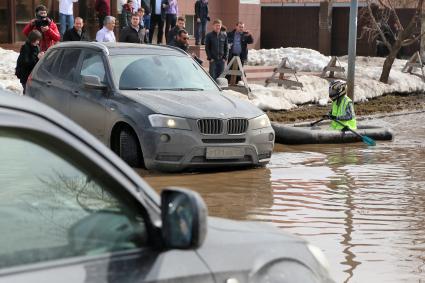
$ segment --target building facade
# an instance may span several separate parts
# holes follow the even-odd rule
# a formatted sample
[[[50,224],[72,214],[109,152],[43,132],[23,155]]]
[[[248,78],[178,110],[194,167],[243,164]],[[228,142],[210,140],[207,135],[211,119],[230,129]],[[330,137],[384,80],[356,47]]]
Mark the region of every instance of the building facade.
[[[49,10],[49,16],[58,23],[58,19],[59,0],[0,0],[0,43],[12,43],[24,41],[25,37],[22,32],[24,27],[34,16],[35,7],[41,4],[46,5]],[[231,30],[239,20],[246,22],[246,27],[255,37],[255,42],[254,47],[260,47],[261,13],[260,0],[209,0],[210,15],[211,19],[220,18],[227,27]],[[94,6],[95,0],[79,0],[74,6],[74,15],[82,17],[85,21],[90,34],[94,35],[97,28]],[[188,32],[193,34],[195,25],[194,12],[194,8],[195,0],[179,0],[179,14],[186,17]],[[121,0],[110,0],[111,6],[111,14],[117,17]],[[142,0],[149,4],[149,0]]]

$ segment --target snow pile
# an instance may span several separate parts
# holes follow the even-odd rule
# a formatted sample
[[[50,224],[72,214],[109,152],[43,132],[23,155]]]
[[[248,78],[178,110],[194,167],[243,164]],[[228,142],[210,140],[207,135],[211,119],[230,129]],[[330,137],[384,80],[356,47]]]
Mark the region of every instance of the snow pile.
[[[321,72],[323,68],[327,65],[331,58],[323,55],[317,51],[311,49],[301,48],[285,48],[281,47],[283,48],[274,49],[249,50],[247,64],[255,66],[277,66],[281,62],[284,57],[288,58],[289,62],[297,71],[314,72]]]
[[[375,97],[382,96],[383,94],[400,93],[425,92],[425,84],[420,77],[413,74],[403,73],[402,70],[407,61],[396,59],[391,70],[388,84],[381,83],[379,80],[385,58],[373,57],[363,57],[357,56],[356,61],[355,86],[355,102],[363,102]],[[289,89],[272,84],[267,87],[260,85],[250,84],[252,92],[252,98],[251,102],[263,110],[288,110],[296,107],[302,104],[314,104],[325,105],[330,102],[328,99],[328,80],[312,75],[303,74],[298,76],[299,81],[303,83],[303,89],[295,88]],[[310,62],[319,62],[323,60],[321,68],[325,66],[330,59],[313,50],[298,48],[281,48],[279,49],[250,51],[261,62],[268,64],[273,61],[277,67],[282,57],[278,57],[282,49],[288,51],[285,56],[290,53],[295,54],[293,61],[300,60],[300,65],[307,64],[307,57]],[[339,57],[339,64],[347,70],[347,56]],[[294,76],[290,76],[289,79],[295,80]],[[343,73],[335,75],[344,77]],[[417,74],[421,71],[416,70]]]
[[[22,94],[23,89],[19,81],[15,75],[15,71],[16,63],[19,54],[13,51],[0,48],[0,89],[5,89],[13,92],[18,94]]]
[[[380,83],[379,79],[385,58],[367,57],[357,57],[356,63],[355,86],[355,101],[360,102],[389,93],[398,93],[425,92],[425,84],[419,76],[401,72],[407,60],[396,60],[393,65],[388,84]],[[298,79],[303,84],[303,88],[285,88],[272,84],[267,87],[255,84],[250,85],[252,92],[250,102],[264,110],[288,110],[303,104],[312,104],[327,105],[328,101],[328,81],[316,75],[303,73],[298,75]],[[290,61],[299,66],[301,71],[321,71],[323,67],[327,65],[330,59],[316,51],[302,48],[282,48],[267,50],[250,50],[250,64],[259,63],[277,66],[283,57],[288,56]],[[7,89],[18,94],[22,94],[22,87],[14,74],[18,53],[0,48],[0,89]],[[226,91],[226,95],[234,96],[248,100],[247,96],[233,91]],[[347,71],[347,56],[338,58],[341,64]]]
[[[252,84],[250,85],[252,92],[252,103],[264,110],[286,110],[294,108],[301,104],[314,103],[324,105],[326,105],[328,98],[328,82],[316,76],[302,75],[298,77],[299,81],[303,83],[303,88],[284,89],[276,85],[270,85],[268,88],[261,85]]]
[[[382,68],[385,58],[373,57],[357,57],[356,60],[355,87],[355,101],[358,102],[367,101],[368,99],[380,96],[390,93],[400,93],[425,92],[425,84],[419,76],[413,74],[403,73],[402,70],[407,61],[396,59],[392,67],[389,78],[388,84],[381,83],[379,80],[382,70]],[[340,58],[341,64],[346,70],[348,68],[346,55],[345,57]]]

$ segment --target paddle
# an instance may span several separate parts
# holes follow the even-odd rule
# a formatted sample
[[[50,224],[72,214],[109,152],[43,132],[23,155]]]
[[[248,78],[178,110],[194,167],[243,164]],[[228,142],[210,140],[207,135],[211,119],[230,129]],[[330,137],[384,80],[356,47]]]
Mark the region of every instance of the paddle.
[[[375,146],[376,144],[376,142],[371,138],[370,137],[361,135],[350,128],[345,126],[345,125],[338,120],[334,119],[331,118],[331,119],[350,131],[356,135],[361,138],[364,143],[370,146]]]
[[[323,118],[321,119],[311,123],[310,126],[312,127],[322,121],[328,118]]]

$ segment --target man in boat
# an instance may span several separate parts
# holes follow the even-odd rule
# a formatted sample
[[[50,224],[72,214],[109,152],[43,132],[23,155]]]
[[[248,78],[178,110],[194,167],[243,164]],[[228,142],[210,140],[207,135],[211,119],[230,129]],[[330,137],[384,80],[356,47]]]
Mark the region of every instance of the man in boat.
[[[353,130],[357,129],[357,126],[354,109],[354,105],[351,99],[347,95],[347,84],[343,81],[337,80],[330,82],[329,88],[329,96],[332,101],[332,108],[329,114],[325,115],[324,117],[332,120],[330,127],[335,130],[341,130],[345,131],[349,128]],[[340,123],[336,122],[337,119]]]

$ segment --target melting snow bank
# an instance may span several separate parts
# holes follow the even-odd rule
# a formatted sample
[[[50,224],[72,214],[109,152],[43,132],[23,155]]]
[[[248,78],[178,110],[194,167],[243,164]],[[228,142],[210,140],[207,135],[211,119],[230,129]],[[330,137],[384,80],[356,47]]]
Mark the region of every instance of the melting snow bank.
[[[277,66],[281,62],[284,57],[288,58],[290,64],[298,71],[302,71],[321,72],[323,68],[327,65],[331,57],[325,56],[317,51],[311,49],[301,48],[285,48],[281,47],[283,48],[274,49],[249,50],[249,55],[247,63],[248,65],[267,66]]]
[[[381,83],[379,80],[385,58],[371,57],[357,57],[356,63],[355,86],[355,102],[364,102],[371,98],[393,93],[406,93],[425,92],[425,84],[419,76],[401,72],[402,69],[407,61],[396,59],[392,68],[388,84]],[[315,104],[326,105],[328,102],[328,81],[317,76],[305,74],[298,75],[298,80],[304,84],[302,89],[297,88],[287,89],[273,85],[266,87],[261,85],[251,84],[252,96],[251,102],[263,110],[287,110],[292,109],[302,104]],[[294,48],[297,52],[306,51],[304,55],[301,54],[298,58],[308,58],[313,62],[318,62],[321,57],[326,57],[317,52],[306,49],[298,48]],[[347,71],[347,56],[339,58],[341,64]],[[292,48],[282,48],[274,50],[287,50]],[[263,55],[266,54],[265,50],[259,50]],[[320,54],[316,59],[314,53]],[[234,96],[233,91],[227,93]],[[277,65],[279,60],[275,60]]]
[[[0,89],[5,89],[13,92],[18,94],[22,94],[23,89],[19,81],[15,75],[15,71],[16,63],[19,53],[13,51],[0,48]]]
[[[389,84],[384,84],[379,82],[382,66],[385,58],[369,57],[357,57],[356,66],[355,91],[355,102],[361,102],[366,101],[371,98],[391,93],[402,93],[425,92],[425,86],[420,77],[402,72],[401,71],[407,60],[396,60],[390,73]],[[298,79],[304,84],[302,89],[297,88],[287,89],[273,85],[266,87],[261,85],[251,84],[252,96],[249,101],[263,110],[288,110],[303,104],[315,104],[326,105],[328,102],[328,81],[317,76],[303,73],[298,75]],[[320,71],[328,62],[330,58],[319,53],[313,50],[301,48],[279,48],[281,49],[263,50],[250,50],[250,62],[258,61],[278,66],[283,56],[287,56],[300,67],[300,71]],[[6,89],[18,94],[22,94],[22,88],[19,81],[14,74],[18,53],[0,48],[0,89]],[[233,91],[226,91],[226,94],[248,100],[247,96]],[[341,65],[347,69],[347,56],[339,58]],[[256,55],[258,59],[253,59]]]

